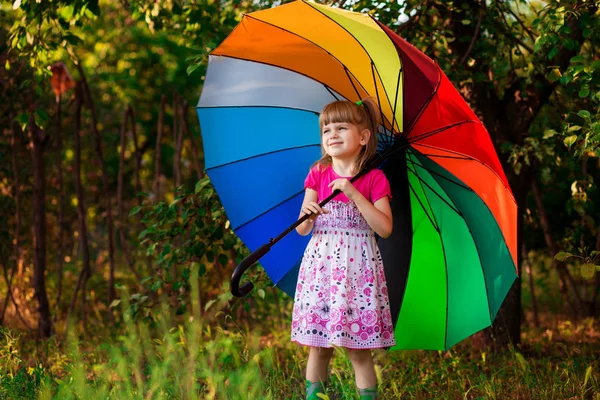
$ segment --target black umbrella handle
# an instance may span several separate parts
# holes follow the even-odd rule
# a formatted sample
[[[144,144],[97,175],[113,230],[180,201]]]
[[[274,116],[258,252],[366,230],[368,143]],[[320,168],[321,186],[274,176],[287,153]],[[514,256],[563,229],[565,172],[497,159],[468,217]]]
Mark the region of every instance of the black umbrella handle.
[[[311,214],[305,214],[291,225],[279,235],[275,238],[270,239],[269,243],[263,245],[244,259],[234,270],[230,281],[231,293],[237,297],[244,297],[253,289],[254,285],[250,282],[246,282],[240,288],[240,281],[243,274],[253,265],[268,252],[270,251],[271,247],[292,231],[298,226],[311,216]],[[370,170],[380,165],[384,159],[381,155],[377,155],[356,175],[350,179],[350,183],[354,182]],[[318,206],[322,207],[332,200],[336,196],[342,191],[336,189],[332,194],[320,202]]]

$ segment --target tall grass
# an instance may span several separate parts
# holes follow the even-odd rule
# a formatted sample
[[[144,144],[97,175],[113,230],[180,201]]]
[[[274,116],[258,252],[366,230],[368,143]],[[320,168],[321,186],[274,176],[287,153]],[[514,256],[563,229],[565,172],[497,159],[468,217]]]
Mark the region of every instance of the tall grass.
[[[227,302],[216,301],[203,306],[193,302],[189,315],[176,317],[166,302],[153,311],[154,323],[133,320],[128,312],[127,297],[122,295],[123,316],[112,326],[97,326],[86,337],[73,325],[68,331],[73,333],[65,340],[36,341],[6,329],[0,329],[0,399],[236,399],[303,399],[306,350],[289,341],[289,311],[291,299],[279,298],[281,318],[271,307],[274,290],[265,287],[252,308],[245,299],[234,308],[223,307]],[[469,339],[445,352],[408,351],[402,352],[374,351],[382,399],[600,399],[600,324],[594,318],[576,322],[547,313],[543,329],[525,325],[520,346],[496,353],[477,348],[476,342]],[[333,399],[357,399],[352,367],[343,349],[336,349],[326,393]]]

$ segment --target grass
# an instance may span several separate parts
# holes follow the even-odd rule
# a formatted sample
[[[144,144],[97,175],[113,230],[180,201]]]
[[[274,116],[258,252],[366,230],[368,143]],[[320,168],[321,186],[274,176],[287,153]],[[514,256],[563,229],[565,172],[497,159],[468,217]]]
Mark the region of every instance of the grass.
[[[6,330],[2,330],[0,385],[0,399],[247,399],[303,399],[303,371],[306,354],[303,348],[289,342],[287,331],[276,329],[261,335],[248,330],[239,331],[209,326],[189,318],[184,324],[168,327],[173,321],[164,321],[153,329],[142,323],[127,322],[122,328],[122,335],[80,341],[73,337],[61,347],[56,341],[34,342]],[[577,324],[564,321],[554,329],[525,329],[521,347],[494,354],[473,348],[469,339],[447,352],[375,352],[382,399],[600,399],[599,361],[600,345],[597,322],[590,319]],[[328,393],[335,394],[337,399],[356,399],[351,366],[342,349],[337,349],[332,365]]]
[[[24,333],[0,327],[0,399],[233,399],[303,399],[306,350],[289,341],[290,299],[281,297],[274,302],[275,289],[265,288],[260,296],[233,304],[226,298],[205,304],[201,313],[196,304],[191,315],[173,317],[167,305],[153,311],[157,321],[153,326],[126,318],[118,318],[112,325],[95,323],[86,336],[74,325],[69,330],[71,336],[42,341]],[[478,347],[478,340],[467,339],[446,352],[422,351],[387,352],[380,350],[374,352],[382,399],[582,399],[600,400],[600,323],[593,318],[574,322],[547,308],[541,315],[541,327],[535,328],[527,322],[523,323],[522,343],[517,347],[494,353]],[[342,349],[336,349],[326,390],[332,399],[357,399],[352,368]]]

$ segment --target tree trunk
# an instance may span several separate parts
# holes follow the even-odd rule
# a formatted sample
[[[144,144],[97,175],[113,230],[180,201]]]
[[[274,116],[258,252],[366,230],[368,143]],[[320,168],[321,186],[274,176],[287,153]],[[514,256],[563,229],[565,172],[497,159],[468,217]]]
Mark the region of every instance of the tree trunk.
[[[191,146],[192,153],[194,165],[196,172],[197,179],[200,180],[203,174],[199,156],[199,152],[194,136],[190,131],[187,122],[187,116],[188,104],[185,100],[182,107],[182,115],[180,123],[184,131],[185,136],[189,138]]]
[[[96,153],[101,166],[102,178],[105,200],[108,241],[109,273],[108,304],[110,305],[115,297],[114,276],[115,271],[114,256],[114,237],[113,239],[114,226],[112,212],[112,205],[108,173],[103,155],[103,149],[102,138],[98,130],[95,108],[91,94],[83,69],[80,63],[76,64],[79,71],[82,85],[83,96],[91,113],[92,121],[92,129],[94,136]]]
[[[160,190],[160,171],[161,149],[161,141],[163,128],[165,107],[166,100],[166,96],[163,94],[161,98],[158,121],[156,141],[155,152],[155,170],[154,177],[153,192],[155,197],[155,201],[157,202],[161,199]]]
[[[14,247],[14,258],[10,274],[8,272],[8,266],[11,262],[6,262],[2,254],[2,259],[4,276],[7,286],[7,290],[2,311],[0,315],[0,325],[3,325],[5,314],[9,304],[9,300],[13,302],[17,316],[23,323],[27,329],[31,329],[29,325],[20,312],[18,304],[12,291],[12,282],[21,258],[20,245],[21,216],[20,197],[20,183],[18,163],[18,157],[17,138],[21,133],[17,125],[13,122],[11,122],[11,141],[12,163],[14,186],[15,214]],[[10,121],[13,121],[14,117],[11,113]]]
[[[141,287],[141,277],[135,267],[135,263],[131,258],[126,236],[125,231],[125,223],[123,199],[124,177],[125,163],[126,141],[127,122],[128,118],[133,118],[129,107],[124,111],[121,131],[120,144],[119,165],[118,178],[117,201],[118,215],[119,223],[118,228],[122,251],[127,265],[136,277],[138,283]]]
[[[540,326],[539,320],[538,313],[537,301],[535,293],[535,288],[533,276],[533,270],[530,262],[528,258],[526,246],[523,241],[522,248],[522,253],[521,257],[525,262],[525,267],[527,272],[529,288],[531,296],[532,304],[533,321],[536,328]]]
[[[58,203],[58,248],[57,246],[58,275],[57,292],[55,302],[55,319],[58,313],[60,301],[62,293],[63,269],[64,257],[64,232],[65,228],[64,217],[64,187],[62,160],[62,154],[63,148],[61,126],[62,119],[61,104],[62,96],[60,93],[57,97],[57,112],[56,139],[57,167],[58,192],[59,196]]]
[[[8,307],[9,301],[12,301],[15,308],[15,312],[17,316],[27,329],[31,330],[31,328],[27,321],[23,317],[19,309],[19,306],[16,300],[12,291],[12,279],[14,276],[15,268],[13,267],[12,275],[9,278],[8,271],[8,263],[5,258],[3,253],[0,250],[0,264],[2,265],[3,275],[6,282],[7,288],[7,292],[4,303],[2,314],[0,317],[0,326],[3,325],[5,313]]]
[[[173,139],[175,147],[175,150],[173,162],[173,167],[174,191],[181,185],[181,175],[180,168],[181,150],[182,147],[181,142],[181,138],[182,134],[180,124],[179,124],[181,116],[180,109],[180,97],[176,92],[173,99]]]
[[[132,138],[134,144],[135,156],[135,163],[134,172],[136,185],[135,186],[136,194],[138,194],[142,191],[141,184],[140,171],[141,169],[142,151],[138,141],[135,118],[135,112],[133,108],[129,105],[129,118],[131,130]],[[142,198],[139,196],[137,196],[138,201],[138,205],[142,205]]]
[[[87,214],[85,203],[85,198],[81,180],[81,134],[80,129],[81,125],[82,91],[81,82],[77,82],[76,99],[75,123],[74,142],[75,151],[74,164],[74,178],[77,198],[78,202],[77,206],[78,214],[79,235],[82,258],[82,269],[79,275],[68,312],[67,321],[73,311],[76,304],[79,290],[82,289],[82,298],[86,296],[85,290],[86,286],[85,283],[91,274],[89,249],[86,218]],[[82,321],[84,329],[86,329],[86,316],[85,303],[82,299]]]
[[[32,282],[38,305],[38,333],[44,337],[49,337],[52,333],[52,327],[50,307],[45,285],[46,257],[47,248],[46,243],[46,217],[45,213],[46,189],[46,181],[44,161],[44,150],[47,140],[42,130],[37,126],[32,112],[29,116],[28,126],[31,143],[31,153],[34,178],[33,191],[33,214],[34,236],[34,270]]]
[[[553,258],[553,265],[555,266],[559,277],[560,285],[560,291],[565,301],[570,307],[575,316],[577,315],[581,306],[581,299],[579,295],[575,281],[563,261],[557,261],[554,257],[559,251],[559,249],[551,235],[549,220],[537,182],[535,179],[532,185],[532,191],[540,217],[540,223],[547,247],[549,248]],[[575,296],[577,303],[573,303],[569,295],[569,285],[570,285]]]

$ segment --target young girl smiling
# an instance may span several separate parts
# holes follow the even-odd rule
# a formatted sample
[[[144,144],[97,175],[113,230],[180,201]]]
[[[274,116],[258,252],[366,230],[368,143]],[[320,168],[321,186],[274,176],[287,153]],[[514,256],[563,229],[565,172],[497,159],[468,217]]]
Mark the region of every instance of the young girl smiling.
[[[296,291],[292,322],[292,340],[310,348],[306,373],[307,399],[318,399],[318,393],[324,393],[323,385],[327,378],[329,363],[333,354],[333,346],[345,347],[353,366],[360,399],[377,399],[377,382],[371,349],[392,347],[395,343],[386,284],[382,262],[375,236],[388,237],[392,231],[392,220],[389,183],[382,171],[374,168],[351,184],[349,180],[361,170],[375,153],[377,146],[377,132],[380,121],[378,105],[371,97],[358,102],[336,101],[325,106],[320,116],[322,156],[311,169],[305,181],[305,194],[300,216],[307,214],[311,216],[296,228],[299,235],[313,234],[305,251],[300,268]],[[324,209],[318,203],[339,188],[341,192]]]

